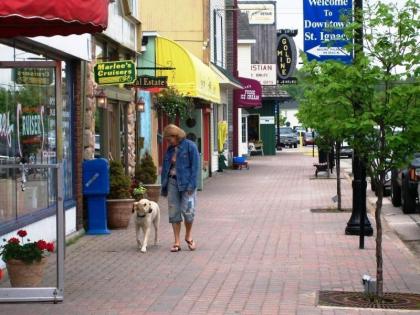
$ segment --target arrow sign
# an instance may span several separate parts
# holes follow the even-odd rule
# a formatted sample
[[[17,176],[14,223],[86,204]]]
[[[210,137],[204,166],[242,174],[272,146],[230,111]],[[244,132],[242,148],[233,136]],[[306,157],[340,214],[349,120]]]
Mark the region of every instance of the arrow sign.
[[[352,0],[303,0],[304,8],[304,50],[307,54],[309,60],[315,60],[323,61],[332,59],[346,63],[352,62],[352,55],[347,52],[344,48],[350,41],[344,33],[344,29],[346,25],[341,16],[350,14],[352,11]]]
[[[306,53],[310,54],[318,58],[322,56],[350,56],[350,53],[349,53],[342,48],[340,47],[322,47],[318,45],[306,51]]]

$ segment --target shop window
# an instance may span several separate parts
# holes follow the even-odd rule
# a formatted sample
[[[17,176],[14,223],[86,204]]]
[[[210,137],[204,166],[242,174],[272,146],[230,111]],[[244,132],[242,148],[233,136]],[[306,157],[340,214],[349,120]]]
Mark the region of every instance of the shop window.
[[[246,143],[247,141],[247,117],[243,116],[241,119],[241,141],[242,143]]]
[[[67,84],[71,79],[71,70],[63,62],[62,83],[62,121],[56,127],[56,92],[55,69],[51,67],[44,68],[25,66],[10,68],[0,68],[0,165],[22,165],[14,168],[0,168],[0,229],[5,223],[9,224],[25,216],[30,217],[41,210],[52,207],[56,201],[56,184],[53,170],[47,169],[25,167],[31,164],[56,164],[57,143],[56,132],[57,127],[61,129],[62,138],[64,193],[65,199],[73,198],[72,127],[72,84]],[[2,54],[1,58],[11,58],[10,53],[14,55],[13,60],[30,54],[25,54],[17,49],[1,45]],[[39,55],[38,59],[44,58]]]

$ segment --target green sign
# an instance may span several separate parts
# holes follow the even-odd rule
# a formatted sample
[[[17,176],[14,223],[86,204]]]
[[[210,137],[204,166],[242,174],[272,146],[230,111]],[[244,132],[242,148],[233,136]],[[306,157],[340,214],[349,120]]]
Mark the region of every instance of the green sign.
[[[52,68],[16,68],[13,73],[16,84],[29,85],[52,85],[54,76]]]
[[[129,59],[125,61],[121,61],[107,62],[97,63],[94,68],[94,72],[95,82],[101,85],[110,85],[125,84],[129,84],[134,82],[136,78],[136,70],[135,63]]]

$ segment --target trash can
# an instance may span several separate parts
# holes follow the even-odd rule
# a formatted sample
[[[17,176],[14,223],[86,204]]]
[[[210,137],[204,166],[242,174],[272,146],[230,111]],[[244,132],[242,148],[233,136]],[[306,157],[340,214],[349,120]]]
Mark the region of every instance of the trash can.
[[[88,225],[87,234],[94,235],[108,234],[110,233],[107,227],[107,218],[106,197],[109,192],[109,164],[107,160],[102,158],[87,160],[83,162],[83,193],[87,200],[88,212]]]
[[[327,163],[327,160],[328,152],[324,149],[319,148],[318,151],[318,159],[320,164],[323,163]]]

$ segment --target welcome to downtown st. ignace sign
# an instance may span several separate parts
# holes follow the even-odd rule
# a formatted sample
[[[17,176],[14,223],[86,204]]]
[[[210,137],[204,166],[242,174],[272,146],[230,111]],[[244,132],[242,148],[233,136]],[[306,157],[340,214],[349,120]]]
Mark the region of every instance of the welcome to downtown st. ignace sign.
[[[352,55],[343,48],[349,43],[349,39],[344,33],[345,22],[341,19],[343,15],[351,14],[352,10],[352,0],[303,0],[304,6],[304,50],[309,60],[317,60],[322,61],[332,59],[348,63],[352,62]]]

